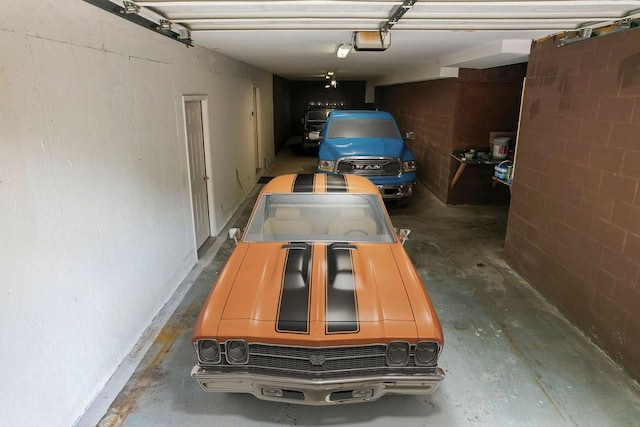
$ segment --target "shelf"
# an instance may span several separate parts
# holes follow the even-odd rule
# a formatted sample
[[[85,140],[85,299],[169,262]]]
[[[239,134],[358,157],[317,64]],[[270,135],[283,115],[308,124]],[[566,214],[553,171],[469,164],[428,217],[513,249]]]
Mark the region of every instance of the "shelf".
[[[460,163],[457,170],[452,179],[450,186],[450,188],[454,188],[459,179],[467,165],[496,165],[502,162],[504,160],[479,160],[475,159],[471,160],[467,160],[463,157],[461,157],[451,154],[451,157]]]
[[[509,187],[509,192],[510,190],[511,192],[512,182],[508,182],[507,180],[501,179],[494,176],[492,178],[492,187],[495,188],[498,183],[500,183]]]

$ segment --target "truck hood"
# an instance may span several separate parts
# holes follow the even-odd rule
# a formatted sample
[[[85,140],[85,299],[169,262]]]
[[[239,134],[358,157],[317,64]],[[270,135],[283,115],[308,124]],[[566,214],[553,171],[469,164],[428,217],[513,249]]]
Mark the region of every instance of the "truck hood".
[[[409,298],[389,244],[357,244],[346,250],[343,245],[319,243],[289,245],[266,243],[241,243],[249,246],[228,294],[221,316],[217,333],[219,338],[242,337],[281,342],[287,338],[331,342],[347,339],[353,343],[360,341],[375,341],[379,337],[399,336],[409,340],[417,335],[414,316]]]
[[[338,139],[325,139],[321,142],[320,149],[320,158],[325,159],[336,159],[342,157],[361,156],[365,154],[368,156],[391,157],[396,157],[405,159],[410,152],[402,139],[376,138],[340,138]]]

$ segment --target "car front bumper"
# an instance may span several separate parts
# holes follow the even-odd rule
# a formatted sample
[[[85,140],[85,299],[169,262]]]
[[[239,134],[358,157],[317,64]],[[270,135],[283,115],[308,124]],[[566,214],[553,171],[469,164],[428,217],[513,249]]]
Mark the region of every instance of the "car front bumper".
[[[386,394],[429,394],[435,391],[439,383],[445,376],[444,372],[440,367],[431,368],[426,374],[408,375],[395,374],[389,375],[344,378],[325,380],[311,380],[295,378],[258,375],[247,373],[223,373],[218,371],[205,369],[196,364],[191,371],[191,375],[205,391],[237,393],[250,393],[260,399],[274,401],[311,405],[330,405],[371,401],[376,400]]]

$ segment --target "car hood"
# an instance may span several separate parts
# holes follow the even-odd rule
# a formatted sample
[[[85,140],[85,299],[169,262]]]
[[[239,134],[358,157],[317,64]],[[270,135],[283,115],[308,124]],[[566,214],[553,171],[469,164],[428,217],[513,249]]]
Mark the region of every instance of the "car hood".
[[[403,140],[390,138],[340,138],[336,139],[326,139],[322,141],[320,148],[320,158],[325,159],[365,155],[369,156],[392,157],[396,157],[405,159],[409,151]]]
[[[240,243],[247,246],[232,283],[227,289],[226,300],[219,319],[216,335],[222,339],[226,337],[245,337],[280,342],[287,339],[335,342],[347,339],[351,342],[374,341],[376,337],[396,336],[406,339],[414,339],[417,333],[411,304],[391,248],[392,244],[324,244]]]

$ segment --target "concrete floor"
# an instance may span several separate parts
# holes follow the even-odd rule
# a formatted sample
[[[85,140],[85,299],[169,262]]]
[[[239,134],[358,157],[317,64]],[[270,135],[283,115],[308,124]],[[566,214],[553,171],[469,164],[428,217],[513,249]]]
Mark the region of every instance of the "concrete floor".
[[[435,393],[427,396],[387,396],[375,402],[331,407],[313,407],[265,402],[248,395],[204,393],[189,375],[195,356],[190,340],[192,327],[208,292],[234,246],[232,241],[220,239],[210,250],[211,263],[203,267],[179,305],[148,349],[137,368],[105,415],[89,410],[77,425],[124,426],[209,426],[340,425],[465,426],[469,425],[594,426],[640,426],[640,388],[566,320],[504,262],[503,246],[508,207],[445,206],[423,187],[419,186],[416,195],[406,204],[388,206],[394,226],[412,229],[406,249],[424,280],[443,325],[446,344],[439,364],[448,375]],[[287,144],[266,176],[292,172],[313,172],[315,164],[314,157],[296,155],[296,145]],[[229,226],[244,226],[256,195],[256,188]],[[97,404],[106,398],[98,396]]]

